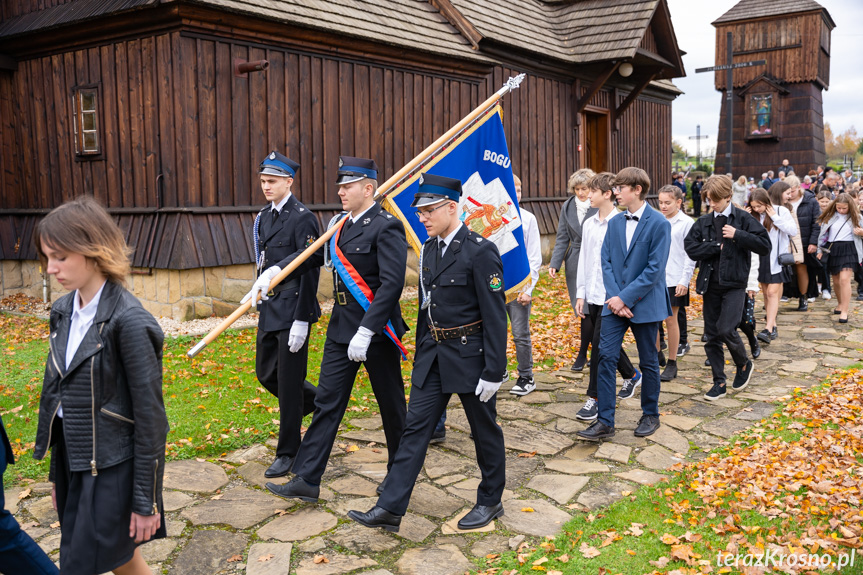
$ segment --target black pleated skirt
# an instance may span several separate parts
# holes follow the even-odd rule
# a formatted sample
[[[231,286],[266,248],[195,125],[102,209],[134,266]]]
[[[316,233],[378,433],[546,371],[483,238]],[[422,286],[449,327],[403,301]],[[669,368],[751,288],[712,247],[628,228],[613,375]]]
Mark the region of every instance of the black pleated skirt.
[[[851,241],[841,241],[833,242],[830,251],[827,262],[828,271],[831,275],[835,275],[839,274],[841,270],[846,269],[854,270],[859,264],[858,255],[853,240]]]
[[[784,283],[790,281],[793,276],[790,270],[784,265],[778,274],[771,274],[770,254],[764,256],[760,256],[759,270],[757,278],[759,283],[769,284]]]
[[[52,449],[52,457],[55,461],[55,475],[58,515],[61,523],[60,566],[63,575],[100,575],[123,565],[131,560],[137,545],[129,535],[132,507],[132,497],[134,474],[134,460],[130,459],[111,467],[99,470],[98,475],[93,476],[90,471],[80,472],[70,472],[64,439],[61,431],[59,440]],[[160,526],[153,539],[167,537],[164,513],[162,509]],[[55,425],[54,430],[62,429],[62,425]]]

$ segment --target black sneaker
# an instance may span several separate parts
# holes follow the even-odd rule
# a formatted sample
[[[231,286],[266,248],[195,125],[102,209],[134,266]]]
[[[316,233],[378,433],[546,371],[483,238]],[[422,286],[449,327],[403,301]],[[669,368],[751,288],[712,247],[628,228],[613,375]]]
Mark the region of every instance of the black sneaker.
[[[724,384],[720,384],[714,383],[712,388],[704,395],[704,399],[711,401],[717,400],[721,398],[726,396],[726,387]]]
[[[691,350],[691,346],[688,342],[685,344],[680,344],[678,348],[677,355],[678,357],[682,357]]]
[[[588,397],[584,405],[576,415],[577,420],[590,421],[597,419],[598,409],[596,399]]]
[[[757,334],[757,339],[764,343],[769,344],[772,339],[771,333],[768,329],[764,329]]]
[[[523,376],[520,376],[514,386],[510,389],[510,393],[519,396],[524,396],[535,390],[536,388],[533,377],[528,378]]]
[[[625,379],[618,395],[618,399],[626,399],[634,396],[635,390],[641,383],[642,374],[637,369],[635,375],[630,379]]]
[[[753,371],[752,366],[753,365],[751,360],[747,360],[746,364],[737,367],[736,374],[731,387],[736,391],[741,390],[747,386],[751,377]]]

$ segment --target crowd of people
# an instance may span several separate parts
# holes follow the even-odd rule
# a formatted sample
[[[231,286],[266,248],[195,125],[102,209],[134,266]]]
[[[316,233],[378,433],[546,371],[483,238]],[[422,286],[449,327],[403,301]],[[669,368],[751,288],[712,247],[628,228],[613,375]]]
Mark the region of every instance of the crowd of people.
[[[401,371],[407,352],[401,341],[408,329],[399,304],[405,277],[407,245],[404,224],[376,201],[378,167],[372,159],[341,156],[335,182],[344,211],[330,221],[325,248],[315,249],[320,233],[316,217],[290,192],[299,165],[275,150],[260,163],[260,185],[267,202],[252,227],[258,276],[243,301],[260,310],[256,344],[256,377],[279,401],[280,423],[275,458],[264,474],[270,478],[294,475],[288,483],[266,485],[276,496],[316,503],[321,481],[360,366],[367,370],[387,439],[387,476],[377,489],[380,498],[369,511],[350,510],[348,517],[364,526],[398,532],[430,442],[446,440],[446,404],[457,393],[468,419],[481,475],[475,506],[457,523],[460,529],[482,528],[501,515],[506,463],[502,429],[497,422],[496,396],[508,377],[506,351],[507,316],[516,346],[517,379],[508,392],[521,397],[535,391],[530,329],[532,295],[541,267],[540,239],[535,219],[526,209],[519,210],[531,276],[507,304],[502,263],[496,244],[465,226],[459,215],[462,181],[429,173],[421,173],[412,206],[428,235],[419,260],[419,304],[408,410]],[[732,391],[747,387],[762,347],[780,336],[776,321],[782,298],[798,297],[797,312],[805,312],[815,297],[836,298],[838,321],[847,324],[853,276],[863,286],[863,226],[858,182],[821,166],[800,180],[787,160],[756,182],[745,176],[675,176],[673,184],[658,188],[655,208],[647,201],[652,185],[646,171],[630,166],[615,174],[582,169],[571,175],[548,271],[553,281],[563,270],[571,305],[582,326],[573,371],[589,370],[586,400],[576,417],[591,424],[576,435],[593,442],[614,436],[616,400],[633,397],[639,387],[642,414],[633,435],[644,438],[658,431],[660,385],[677,377],[677,359],[691,350],[686,323],[692,277],[703,300],[704,340],[711,385],[703,398],[712,402],[727,394],[724,347],[728,347],[733,366]],[[138,545],[166,535],[162,489],[168,423],[162,397],[162,331],[123,283],[130,270],[129,250],[116,223],[95,199],[84,197],[57,207],[40,222],[35,235],[42,265],[70,292],[52,305],[48,357],[42,389],[34,457],[51,456],[52,496],[61,524],[60,559],[63,574],[149,574]],[[5,510],[0,517],[0,572],[57,574],[56,567]],[[316,296],[321,266],[333,274],[333,305],[317,386],[306,381],[310,328],[322,315]],[[1,433],[0,472],[13,460],[7,437]],[[756,334],[756,293],[763,293],[764,329]],[[622,348],[627,330],[635,336],[637,360]],[[306,435],[301,434],[302,418],[313,413]],[[690,195],[695,219],[685,213]],[[514,177],[515,191],[520,200],[522,183]]]

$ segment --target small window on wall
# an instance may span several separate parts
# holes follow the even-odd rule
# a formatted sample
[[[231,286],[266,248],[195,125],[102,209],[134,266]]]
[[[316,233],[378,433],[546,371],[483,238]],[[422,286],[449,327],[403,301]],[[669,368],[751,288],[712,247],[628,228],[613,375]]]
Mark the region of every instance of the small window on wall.
[[[746,139],[777,139],[775,116],[776,112],[774,94],[750,94],[747,99],[747,128]]]
[[[101,155],[100,121],[99,106],[100,102],[98,86],[88,86],[73,89],[73,120],[76,155],[83,157]]]

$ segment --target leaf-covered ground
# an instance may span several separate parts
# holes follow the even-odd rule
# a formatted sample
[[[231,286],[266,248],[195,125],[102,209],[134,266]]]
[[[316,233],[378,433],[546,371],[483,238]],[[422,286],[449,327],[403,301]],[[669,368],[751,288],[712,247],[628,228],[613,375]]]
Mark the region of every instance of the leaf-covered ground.
[[[736,436],[734,442],[700,462],[679,468],[673,479],[653,487],[646,487],[595,515],[579,516],[568,524],[561,535],[532,548],[526,544],[515,554],[489,558],[486,575],[543,571],[552,574],[571,573],[681,575],[709,573],[741,573],[747,575],[766,573],[812,574],[817,573],[863,573],[863,557],[859,552],[863,543],[863,513],[860,508],[863,491],[863,373],[855,368],[835,377],[818,388],[804,392],[798,390],[783,410]]]

